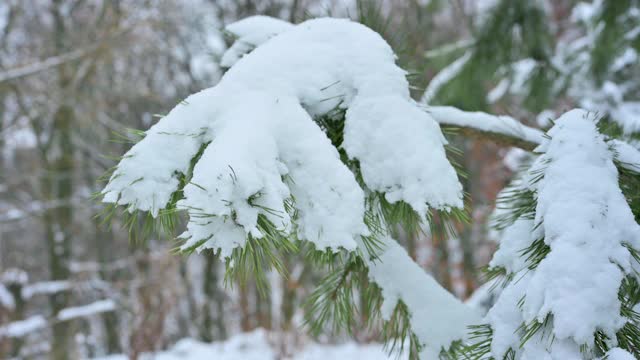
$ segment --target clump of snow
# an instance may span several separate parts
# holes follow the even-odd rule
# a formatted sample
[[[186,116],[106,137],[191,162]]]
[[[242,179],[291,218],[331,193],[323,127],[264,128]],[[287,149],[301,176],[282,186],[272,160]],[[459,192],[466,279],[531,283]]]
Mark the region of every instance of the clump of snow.
[[[5,286],[4,284],[0,283],[0,307],[2,307],[6,309],[13,310],[15,307],[15,300],[13,296],[10,292]]]
[[[225,27],[226,31],[236,38],[231,47],[225,51],[220,61],[220,65],[227,68],[232,66],[243,56],[272,37],[293,27],[292,24],[282,20],[266,16],[253,16],[233,23]]]
[[[22,290],[22,296],[26,299],[30,298],[37,295],[47,295],[69,290],[72,286],[71,281],[65,280],[60,280],[56,281],[48,281],[35,283],[25,286]]]
[[[389,320],[399,300],[406,305],[411,315],[411,328],[424,347],[421,353],[421,358],[436,359],[441,350],[449,348],[452,342],[464,338],[469,325],[477,324],[480,319],[479,311],[475,308],[465,305],[440,285],[417,264],[412,260],[404,249],[394,240],[386,237],[384,245],[385,249],[374,259],[367,259],[370,279],[381,288],[384,300],[381,309],[383,318]]]
[[[442,87],[444,86],[459,74],[464,68],[471,58],[473,53],[471,51],[467,51],[464,55],[459,58],[443,69],[431,79],[420,101],[421,103],[428,104],[435,98]]]
[[[405,72],[396,65],[394,52],[379,35],[362,25],[347,20],[325,18],[288,26],[275,22],[268,26],[268,33],[279,32],[236,62],[216,86],[190,96],[146,132],[146,136],[124,156],[103,192],[105,201],[157,214],[165,207],[178,188],[182,174],[189,174],[191,162],[203,145],[205,150],[193,169],[193,176],[177,206],[188,211],[190,219],[183,237],[188,239],[184,247],[215,248],[227,257],[233,249],[244,244],[247,236],[262,237],[256,220],[262,214],[286,234],[293,233],[323,249],[354,249],[360,236],[370,233],[363,222],[365,193],[347,166],[341,161],[337,150],[313,119],[337,108],[347,109],[343,147],[349,157],[359,161],[365,184],[369,189],[385,193],[389,201],[406,201],[423,216],[428,205],[443,209],[462,205],[462,188],[452,167],[446,159],[443,148],[445,141],[436,122],[411,100]],[[228,28],[241,36],[249,34],[270,20],[259,18]],[[293,202],[298,216],[294,226],[283,204],[287,201]]]
[[[438,125],[429,115],[412,103],[398,96],[387,96],[355,101],[348,111],[343,146],[349,155],[359,159],[364,180],[369,188],[386,194],[386,199],[392,203],[402,200],[407,203],[422,216],[426,216],[429,206],[439,209],[446,209],[452,206],[462,208],[461,185],[456,179],[456,172],[446,158],[443,145],[446,141]]]
[[[504,231],[500,246],[489,266],[504,267],[514,279],[503,291],[495,306],[490,310],[486,318],[493,330],[492,355],[500,359],[510,347],[524,358],[543,358],[549,354],[554,358],[567,358],[580,357],[580,345],[586,345],[588,349],[593,349],[594,332],[600,331],[612,340],[627,320],[620,312],[621,304],[618,298],[618,291],[623,277],[633,273],[635,267],[633,259],[626,246],[640,247],[640,229],[618,185],[618,173],[613,161],[614,155],[605,139],[596,128],[597,117],[583,110],[573,110],[562,115],[548,133],[549,137],[535,150],[543,153],[532,166],[523,184],[535,192],[537,200],[534,219],[521,218]],[[523,323],[544,322],[548,315],[553,315],[551,330],[555,339],[552,344],[544,338],[542,330],[521,348],[519,344]],[[550,250],[534,269],[530,269],[523,250],[539,239],[543,240]]]

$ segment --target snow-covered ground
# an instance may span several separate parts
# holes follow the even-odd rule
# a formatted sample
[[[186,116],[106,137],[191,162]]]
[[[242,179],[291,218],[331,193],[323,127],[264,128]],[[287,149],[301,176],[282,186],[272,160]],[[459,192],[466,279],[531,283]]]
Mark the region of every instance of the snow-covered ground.
[[[282,357],[275,346],[269,342],[267,333],[263,330],[257,330],[250,333],[244,333],[235,335],[224,342],[204,343],[191,339],[184,339],[178,342],[169,350],[143,356],[142,360],[207,360],[211,359],[222,360],[270,360],[281,359],[302,360],[351,359],[383,360],[392,359],[402,360],[407,359],[407,353],[399,356],[395,353],[390,355],[383,348],[382,344],[358,344],[351,342],[339,345],[309,344],[291,356]],[[96,358],[93,360],[127,360],[127,355],[112,355],[106,357]]]

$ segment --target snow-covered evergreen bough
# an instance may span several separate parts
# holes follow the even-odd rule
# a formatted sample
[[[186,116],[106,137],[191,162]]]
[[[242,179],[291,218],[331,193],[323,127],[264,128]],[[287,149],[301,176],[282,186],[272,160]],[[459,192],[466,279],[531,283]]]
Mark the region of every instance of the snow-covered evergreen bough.
[[[640,232],[619,188],[612,153],[588,116],[575,113],[559,121],[548,142],[538,150],[545,153],[532,169],[531,201],[538,201],[534,218],[514,221],[492,265],[512,280],[485,319],[451,295],[415,264],[390,234],[396,224],[426,228],[435,210],[442,216],[462,216],[462,187],[445,153],[446,141],[436,121],[410,98],[405,72],[396,65],[393,51],[377,33],[349,20],[317,19],[295,25],[265,17],[252,17],[230,25],[227,29],[237,40],[222,58],[222,65],[230,67],[218,85],[188,97],[148,131],[121,159],[103,192],[105,202],[124,206],[131,212],[144,211],[159,219],[183,210],[189,217],[181,250],[186,252],[213,249],[224,260],[230,273],[248,270],[259,274],[263,266],[282,268],[275,253],[296,250],[301,242],[313,243],[316,257],[331,263],[343,258],[343,265],[328,277],[310,299],[310,323],[320,328],[328,318],[349,322],[352,314],[338,314],[354,307],[348,276],[361,270],[375,285],[361,290],[371,312],[379,312],[388,325],[384,333],[391,339],[409,336],[412,354],[421,357],[531,358],[581,356],[624,355],[637,350],[619,339],[623,331],[637,330],[636,299],[620,298],[617,293],[635,279],[633,270]],[[575,218],[568,218],[552,202],[568,188],[579,202],[562,203],[580,210]],[[600,185],[580,183],[577,177],[590,174],[593,169]],[[581,170],[566,178],[559,172],[569,164]],[[578,129],[583,136],[574,141],[563,128]],[[520,247],[535,247],[535,267],[528,252],[519,253]],[[468,326],[475,325],[472,338],[468,339]],[[560,226],[563,218],[572,226]]]

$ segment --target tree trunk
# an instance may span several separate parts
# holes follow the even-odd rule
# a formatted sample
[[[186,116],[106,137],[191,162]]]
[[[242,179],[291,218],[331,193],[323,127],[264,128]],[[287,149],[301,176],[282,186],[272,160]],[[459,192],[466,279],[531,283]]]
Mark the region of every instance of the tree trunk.
[[[210,342],[214,340],[220,340],[225,339],[227,335],[224,317],[224,297],[219,288],[219,270],[215,255],[210,250],[204,254],[205,258],[203,285],[203,292],[205,296],[205,302],[203,305],[203,314],[202,323],[200,331],[200,337],[203,341]],[[211,310],[215,309],[215,313]]]
[[[52,136],[51,147],[45,157],[49,156],[47,171],[44,181],[45,198],[52,204],[51,208],[45,212],[44,220],[45,224],[45,233],[49,256],[50,276],[52,280],[67,280],[70,276],[69,264],[72,252],[72,244],[73,208],[71,204],[73,192],[74,148],[72,141],[72,128],[74,113],[70,106],[62,104],[54,116],[54,124],[55,132]],[[52,343],[51,358],[57,360],[68,359],[72,353],[73,321],[56,322],[52,327],[53,342]],[[53,294],[49,298],[50,305],[54,316],[70,304],[70,294],[67,290]]]

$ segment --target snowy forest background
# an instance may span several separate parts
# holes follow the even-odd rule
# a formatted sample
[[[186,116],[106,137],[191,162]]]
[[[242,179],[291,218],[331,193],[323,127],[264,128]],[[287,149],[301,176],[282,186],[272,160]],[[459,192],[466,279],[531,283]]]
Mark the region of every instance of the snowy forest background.
[[[548,129],[561,113],[578,106],[607,116],[612,132],[633,141],[640,130],[640,2],[631,0],[582,2],[573,0],[515,2],[507,0],[355,0],[0,0],[0,358],[88,358],[122,353],[132,358],[173,347],[180,339],[189,338],[204,342],[222,341],[240,333],[261,329],[276,356],[293,354],[310,342],[339,343],[352,339],[359,343],[377,343],[383,338],[379,327],[354,325],[349,335],[328,327],[314,335],[307,331],[303,304],[328,271],[295,254],[283,260],[290,275],[286,279],[274,271],[268,274],[269,290],[261,295],[255,282],[225,284],[223,264],[209,251],[188,256],[172,253],[177,244],[166,234],[143,239],[117,216],[105,222],[100,215],[105,207],[92,196],[104,186],[103,175],[130,146],[129,129],[146,129],[188,95],[214,85],[225,71],[220,59],[232,41],[223,26],[253,14],[268,15],[294,23],[321,16],[348,17],[378,31],[397,53],[399,66],[409,71],[413,99],[435,104],[510,116],[533,128]],[[459,298],[481,308],[491,302],[482,270],[489,262],[501,235],[490,227],[498,193],[509,183],[533,144],[444,125],[443,130],[456,152],[449,155],[464,171],[465,204],[470,220],[454,222],[455,231],[398,237],[410,256],[443,286]]]

